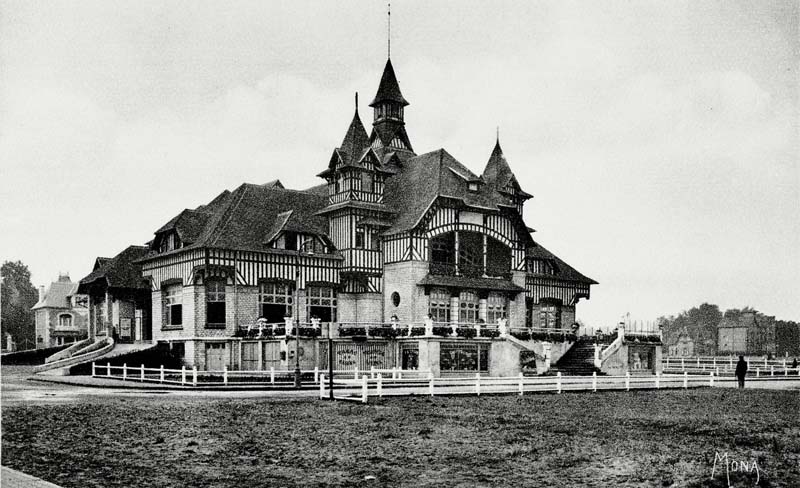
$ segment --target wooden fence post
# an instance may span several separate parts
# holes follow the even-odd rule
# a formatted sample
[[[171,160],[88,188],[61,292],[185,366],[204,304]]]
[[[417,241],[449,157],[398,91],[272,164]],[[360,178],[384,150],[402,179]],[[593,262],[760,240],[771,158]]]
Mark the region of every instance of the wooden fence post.
[[[770,376],[774,376],[774,365],[771,365],[770,368]]]
[[[556,379],[557,393],[560,394],[562,393],[562,373],[558,370]]]
[[[522,372],[519,373],[519,378],[518,391],[519,395],[523,395],[524,393],[524,376]]]
[[[596,371],[593,371],[592,376],[592,391],[595,392],[597,391],[597,376]]]
[[[696,359],[696,364],[699,369],[700,366],[700,358],[698,355]]]
[[[378,372],[377,377],[377,394],[379,398],[382,398],[382,385],[383,381],[382,374]]]
[[[111,367],[110,362],[107,362],[107,377],[111,377],[112,376],[111,371]]]
[[[320,381],[319,380],[319,369],[316,365],[314,368],[314,382]]]
[[[123,381],[126,381],[127,379],[127,364],[125,363],[123,363],[123,372],[122,377]]]
[[[143,383],[145,380],[145,367],[142,363],[141,365],[140,374],[140,379]]]
[[[714,385],[714,372],[712,371],[710,375],[709,384],[710,387],[713,387]]]
[[[355,366],[354,377],[354,379],[358,380],[359,378],[359,373],[358,366]]]
[[[164,373],[164,366],[162,365],[160,365],[160,383],[163,383],[165,378]]]
[[[756,376],[757,378],[760,377],[760,369],[758,368],[756,368]]]
[[[275,382],[275,372],[274,367],[270,367],[270,382],[273,386]]]
[[[626,391],[629,391],[630,389],[630,372],[628,371],[626,371],[625,385]]]
[[[688,387],[688,373],[686,372],[684,372],[683,385],[684,389],[687,389]]]
[[[362,403],[366,404],[367,403],[368,395],[368,378],[366,374],[364,374],[361,379],[362,379]]]
[[[197,372],[198,374],[197,367],[195,366],[193,366],[192,373],[192,384],[193,386],[197,386]]]
[[[94,361],[92,363],[92,371],[91,376],[94,377],[96,376],[96,365]]]
[[[713,357],[713,367],[716,371],[716,357],[717,356]]]
[[[186,384],[186,369],[185,365],[182,366],[181,377],[181,384],[184,385]]]
[[[223,383],[224,385],[228,385],[228,370],[227,365],[224,365],[223,368]]]
[[[375,377],[375,368],[374,366],[370,366],[370,379],[374,379]]]
[[[684,370],[685,370],[685,358],[683,357],[681,357],[681,369]]]
[[[475,391],[477,396],[480,396],[480,373],[476,373],[475,384]]]
[[[655,385],[656,389],[659,389],[660,387],[660,376],[658,372],[656,372],[655,379]]]
[[[325,397],[325,381],[324,383],[325,378],[324,374],[321,374],[319,378],[319,391],[320,399],[324,399]]]

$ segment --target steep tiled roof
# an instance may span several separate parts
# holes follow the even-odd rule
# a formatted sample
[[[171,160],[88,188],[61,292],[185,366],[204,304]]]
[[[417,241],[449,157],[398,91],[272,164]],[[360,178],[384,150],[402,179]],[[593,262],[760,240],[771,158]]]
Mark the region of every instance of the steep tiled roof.
[[[374,106],[383,101],[392,101],[400,103],[405,106],[409,104],[404,98],[400,90],[398,82],[390,59],[388,59],[385,66],[379,86],[378,90],[370,106]]]
[[[350,163],[357,162],[363,153],[365,148],[369,146],[368,135],[360,119],[357,109],[356,111],[341,144],[339,150],[347,155],[347,159],[345,163]]]
[[[539,275],[535,274],[533,275],[547,278],[553,278],[576,281],[591,284],[599,284],[591,278],[585,276],[576,270],[542,246],[534,241],[533,245],[529,246],[526,251],[526,256],[534,258],[549,261],[555,267],[555,275],[543,274]]]
[[[149,251],[146,246],[132,246],[127,248],[117,255],[94,269],[89,275],[79,281],[78,293],[86,293],[88,285],[99,280],[104,280],[109,288],[120,288],[149,290],[149,287],[143,279],[142,274],[141,265],[136,262],[146,255]]]
[[[212,247],[245,250],[266,250],[268,242],[284,231],[304,232],[327,238],[327,219],[313,214],[323,208],[327,202],[327,185],[319,185],[304,191],[290,190],[278,185],[265,185],[243,184],[231,192],[227,192],[224,200],[198,208],[195,212],[204,214],[202,224],[196,231],[196,238],[182,248]],[[158,256],[154,251],[148,257]]]
[[[467,190],[469,182],[477,182],[481,179],[443,149],[434,151],[407,159],[403,164],[402,170],[396,175],[389,178],[386,184],[385,201],[387,205],[398,213],[393,225],[386,233],[391,234],[410,230],[416,226],[434,200],[441,196],[462,200],[467,205],[492,210],[500,210],[500,206],[511,206],[510,200],[487,185],[481,187],[477,192]]]
[[[519,189],[519,185],[503,153],[498,139],[485,168],[482,176],[485,181],[496,189],[501,190],[511,183],[512,185],[516,186],[522,196],[530,197],[530,195]]]
[[[36,303],[32,308],[34,310],[42,308],[70,308],[69,297],[77,292],[78,287],[78,283],[75,283],[67,281],[52,282],[50,286],[45,292],[44,298]]]

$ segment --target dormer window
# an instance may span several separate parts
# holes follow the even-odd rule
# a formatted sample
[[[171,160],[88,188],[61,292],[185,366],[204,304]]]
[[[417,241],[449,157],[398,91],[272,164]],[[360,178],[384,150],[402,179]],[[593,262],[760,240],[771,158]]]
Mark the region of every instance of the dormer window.
[[[468,185],[469,192],[470,191],[476,192],[479,191],[479,186],[477,182],[470,182]]]
[[[176,232],[170,232],[170,233],[162,235],[158,248],[159,252],[167,252],[173,250],[178,249],[183,246],[179,237]]]

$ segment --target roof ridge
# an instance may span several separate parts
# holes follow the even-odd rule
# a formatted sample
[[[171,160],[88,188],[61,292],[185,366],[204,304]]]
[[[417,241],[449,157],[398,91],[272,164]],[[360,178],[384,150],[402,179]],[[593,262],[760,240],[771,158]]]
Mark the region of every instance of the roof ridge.
[[[237,189],[242,188],[241,194],[235,204],[231,206],[231,201],[222,215],[227,217],[224,223],[220,224],[219,221],[214,228],[214,238],[209,243],[210,246],[217,242],[222,233],[222,230],[229,224],[234,212],[242,202],[251,184],[244,183]],[[272,187],[270,190],[274,190]],[[221,215],[220,222],[222,219]]]

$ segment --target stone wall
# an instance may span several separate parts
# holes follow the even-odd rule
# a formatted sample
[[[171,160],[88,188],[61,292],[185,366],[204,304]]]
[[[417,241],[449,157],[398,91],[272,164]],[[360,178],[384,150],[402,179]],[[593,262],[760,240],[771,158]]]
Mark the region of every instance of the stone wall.
[[[425,294],[423,287],[417,285],[428,273],[429,267],[428,262],[418,261],[409,261],[397,263],[386,264],[384,268],[383,321],[388,322],[392,315],[397,315],[401,323],[407,323],[411,322],[420,323],[425,319],[428,313],[428,298]],[[396,291],[400,297],[400,304],[396,307],[392,300],[392,295]]]

